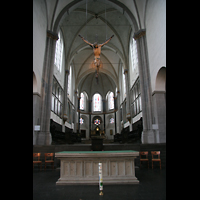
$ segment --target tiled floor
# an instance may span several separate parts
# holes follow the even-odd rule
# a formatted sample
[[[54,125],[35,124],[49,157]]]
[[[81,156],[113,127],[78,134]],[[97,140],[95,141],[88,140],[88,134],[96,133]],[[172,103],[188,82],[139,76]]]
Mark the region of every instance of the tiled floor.
[[[162,169],[160,170],[158,166],[153,169],[146,169],[145,166],[142,169],[136,168],[136,176],[140,182],[138,185],[104,185],[103,189],[104,195],[99,197],[99,192],[98,183],[95,185],[72,185],[68,186],[56,185],[56,181],[58,180],[60,172],[59,170],[53,170],[49,169],[45,171],[44,170],[40,171],[37,169],[33,169],[33,200],[99,200],[158,200],[162,200],[166,199],[166,169]]]

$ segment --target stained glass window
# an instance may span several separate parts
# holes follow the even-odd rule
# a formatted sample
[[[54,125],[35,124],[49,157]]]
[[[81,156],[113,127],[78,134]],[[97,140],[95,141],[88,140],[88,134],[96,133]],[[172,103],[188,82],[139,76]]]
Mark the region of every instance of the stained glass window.
[[[110,92],[108,98],[108,104],[109,110],[114,109],[114,93],[112,92]]]
[[[84,95],[85,94],[81,93],[80,105],[80,109],[83,110],[84,110]]]
[[[93,111],[101,111],[101,95],[97,93],[95,95],[94,93],[93,100]]]
[[[83,124],[84,123],[84,119],[82,118],[80,118],[80,124]]]
[[[141,94],[140,87],[140,83],[139,79],[137,79],[132,89],[132,102],[131,104],[133,117],[134,117],[139,114],[142,110]]]
[[[100,123],[100,119],[95,119],[94,122],[95,125],[99,125]]]
[[[111,124],[114,123],[114,118],[110,118],[110,122]]]
[[[59,71],[61,72],[62,66],[63,49],[63,38],[61,33],[59,30],[58,36],[59,38],[56,42],[56,47],[55,56],[54,63]]]
[[[124,71],[122,66],[122,70],[123,82],[123,87],[124,97],[126,97],[126,84]]]
[[[63,90],[61,86],[58,82],[56,78],[53,75],[53,81],[52,96],[51,109],[54,113],[60,117],[62,116],[62,111],[63,101],[62,103],[63,97],[62,99],[63,95]]]
[[[70,65],[70,68],[68,78],[68,94],[70,98],[71,92],[71,86],[72,74],[72,70]]]
[[[132,64],[132,69],[134,70],[138,65],[138,61],[137,48],[137,44],[135,39],[133,38],[131,46],[131,50]]]

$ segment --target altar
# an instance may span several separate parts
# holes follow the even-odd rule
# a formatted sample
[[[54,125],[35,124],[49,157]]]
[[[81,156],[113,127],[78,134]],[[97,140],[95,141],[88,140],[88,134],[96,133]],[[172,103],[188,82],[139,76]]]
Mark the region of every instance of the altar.
[[[64,151],[55,153],[55,157],[60,158],[60,177],[56,183],[56,185],[89,184],[89,185],[94,184],[98,184],[99,179],[98,172],[98,163],[102,163],[103,184],[138,184],[139,180],[135,176],[135,165],[134,161],[137,156],[139,156],[139,152],[132,150],[124,150],[120,151]]]

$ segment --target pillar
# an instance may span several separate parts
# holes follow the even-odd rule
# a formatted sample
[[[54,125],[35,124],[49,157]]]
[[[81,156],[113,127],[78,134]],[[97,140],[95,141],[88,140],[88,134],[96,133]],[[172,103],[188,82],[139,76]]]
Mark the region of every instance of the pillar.
[[[106,100],[102,100],[103,106],[103,112],[104,126],[104,134],[106,134],[106,128],[105,130],[106,124],[105,117],[106,109],[107,105],[106,107]]]
[[[152,95],[153,100],[154,104],[154,114],[155,112],[154,119],[154,126],[157,126],[153,128],[156,135],[155,137],[156,139],[156,143],[166,143],[166,95],[165,97],[166,93],[165,91],[154,91]]]
[[[63,110],[64,108],[63,113],[63,120],[65,124],[65,120],[66,122],[68,118],[67,113],[67,108],[68,104],[67,106],[68,98],[67,96],[68,92],[68,80],[69,70],[66,70],[65,72],[65,76],[64,91],[64,102],[63,100],[64,103]]]
[[[56,41],[58,40],[58,36],[57,34],[53,32],[48,30],[47,33],[46,45],[45,52],[43,70],[42,78],[41,95],[41,122],[40,126],[41,128],[39,132],[38,131],[37,144],[40,145],[50,145],[52,140],[51,134],[50,131],[50,114],[51,110],[52,90],[53,75],[54,67],[54,63],[55,51]]]
[[[80,133],[80,101],[81,97],[78,97],[78,133]]]
[[[138,63],[140,82],[141,98],[142,102],[142,106],[143,124],[143,130],[141,138],[143,144],[144,143],[153,143],[155,142],[154,133],[152,127],[152,115],[153,117],[152,108],[152,98],[151,94],[152,94],[150,78],[150,74],[147,49],[146,36],[146,30],[144,29],[139,30],[139,31],[134,33],[134,39],[135,39],[137,43],[138,59]]]
[[[117,109],[118,107],[117,116],[117,120],[116,118],[118,126],[117,133],[121,133],[121,122],[120,109],[120,91],[117,91]]]
[[[89,138],[91,138],[91,120],[92,106],[92,100],[88,100],[89,116]]]
[[[75,96],[75,113],[74,126],[74,132],[77,133],[77,120],[78,122],[77,118],[78,104],[78,98],[77,93],[79,93],[75,90],[74,96],[75,94],[74,98]]]
[[[115,124],[115,133],[114,136],[117,132],[117,124],[116,113],[118,109],[117,100],[117,96],[112,97],[114,98],[114,108],[115,116],[114,120]]]
[[[124,70],[126,85],[126,117],[130,123],[131,120],[131,116],[130,107],[130,97],[129,82],[128,73],[128,69],[126,69]]]

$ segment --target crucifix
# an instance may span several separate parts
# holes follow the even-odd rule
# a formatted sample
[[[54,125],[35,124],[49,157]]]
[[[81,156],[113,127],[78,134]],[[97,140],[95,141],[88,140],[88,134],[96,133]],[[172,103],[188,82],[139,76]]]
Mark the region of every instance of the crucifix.
[[[94,44],[91,43],[85,39],[79,34],[79,38],[80,36],[81,38],[84,42],[88,44],[93,48],[94,58],[94,64],[96,68],[96,78],[98,83],[98,77],[100,64],[100,60],[101,48],[102,47],[110,41],[114,36],[115,35],[113,35],[103,43],[101,44],[96,43],[98,42],[94,42]]]

